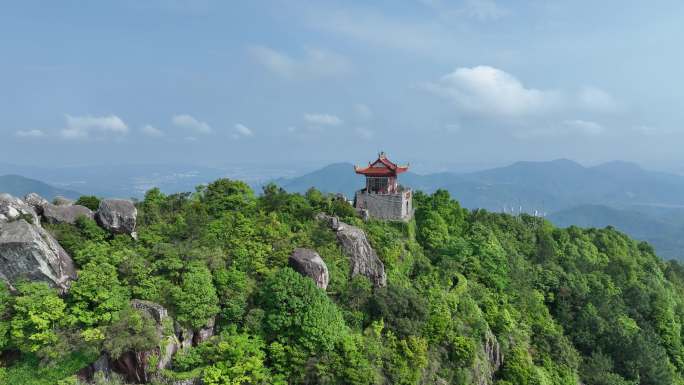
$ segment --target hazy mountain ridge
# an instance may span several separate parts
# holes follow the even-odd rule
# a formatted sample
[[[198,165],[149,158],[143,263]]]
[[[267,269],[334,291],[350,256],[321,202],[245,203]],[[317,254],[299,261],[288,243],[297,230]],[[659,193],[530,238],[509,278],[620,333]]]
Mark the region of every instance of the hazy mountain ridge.
[[[422,175],[409,172],[400,177],[400,183],[425,192],[431,192],[439,188],[447,189],[466,207],[500,211],[505,207],[519,209],[528,212],[539,211],[551,212],[584,204],[604,204],[615,207],[628,207],[634,205],[684,205],[684,177],[676,175],[644,170],[635,164],[619,161],[588,167],[567,159],[560,159],[546,162],[517,162],[509,166],[468,173],[442,173]],[[352,164],[334,164],[296,178],[282,178],[274,181],[290,192],[303,192],[312,187],[328,192],[340,192],[350,197],[363,186],[363,179],[354,174]]]
[[[680,258],[684,253],[684,242],[679,241],[681,232],[684,228],[684,210],[677,209],[684,206],[684,176],[646,170],[633,163],[621,161],[614,161],[587,167],[566,158],[545,162],[520,161],[508,166],[467,173],[441,173],[422,175],[409,172],[400,177],[401,184],[429,193],[441,188],[448,190],[465,208],[483,208],[491,211],[524,212],[541,215],[548,215],[549,219],[560,226],[603,227],[610,225],[639,239],[649,241],[664,258]],[[327,192],[341,192],[351,199],[354,192],[363,186],[363,179],[354,174],[352,164],[334,164],[296,178],[283,178],[274,181],[289,192],[304,192],[311,187]]]
[[[57,196],[62,196],[73,199],[78,198],[81,194],[75,191],[66,189],[58,188],[38,180],[28,178],[18,175],[0,175],[0,193],[8,193],[14,196],[22,197],[28,193],[34,192],[50,200]]]
[[[683,216],[681,212],[676,216],[658,216],[651,213],[626,209],[618,209],[603,205],[583,205],[554,212],[546,218],[559,227],[568,227],[573,225],[586,228],[602,228],[608,226],[612,226],[619,230],[628,234],[636,239],[647,241],[653,245],[659,255],[664,258],[684,259],[684,239],[680,238],[684,230]]]

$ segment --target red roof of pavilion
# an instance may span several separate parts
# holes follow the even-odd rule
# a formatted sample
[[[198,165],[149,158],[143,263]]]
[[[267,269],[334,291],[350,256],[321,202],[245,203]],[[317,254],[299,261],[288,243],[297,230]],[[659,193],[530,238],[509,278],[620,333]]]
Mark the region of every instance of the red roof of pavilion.
[[[362,167],[354,166],[355,172],[358,174],[362,174],[368,176],[393,176],[407,171],[409,166],[408,165],[400,166],[390,161],[386,156],[384,152],[381,152],[377,160],[371,163],[366,167]]]

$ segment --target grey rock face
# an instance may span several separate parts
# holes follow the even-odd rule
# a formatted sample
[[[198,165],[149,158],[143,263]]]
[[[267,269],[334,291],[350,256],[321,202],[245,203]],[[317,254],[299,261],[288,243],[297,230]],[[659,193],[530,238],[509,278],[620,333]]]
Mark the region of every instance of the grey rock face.
[[[132,308],[137,309],[146,314],[155,321],[157,334],[161,342],[160,346],[150,350],[144,351],[136,351],[132,350],[123,353],[119,358],[110,360],[109,364],[112,369],[123,376],[127,381],[135,383],[149,383],[153,378],[155,373],[162,369],[168,368],[172,360],[173,356],[178,350],[179,345],[175,334],[165,335],[164,323],[167,319],[171,321],[168,315],[168,310],[159,304],[149,301],[134,299],[130,302]],[[158,360],[155,367],[151,367],[151,357],[158,356]]]
[[[386,286],[386,277],[384,265],[377,255],[377,254],[368,241],[364,232],[359,228],[345,224],[342,230],[337,231],[337,238],[342,247],[343,251],[349,256],[351,264],[351,272],[353,276],[360,274],[369,278],[375,287],[382,287]]]
[[[74,201],[65,197],[61,196],[58,196],[53,199],[53,204],[59,206],[68,206],[74,204]]]
[[[192,347],[194,336],[194,332],[190,329],[182,326],[176,322],[174,325],[175,334],[179,342],[179,349],[186,349]]]
[[[192,346],[196,346],[212,337],[214,334],[215,318],[211,318],[206,326],[200,329],[194,333],[192,341]]]
[[[137,214],[137,210],[132,202],[127,200],[110,199],[106,199],[101,201],[98,209],[95,215],[96,220],[100,226],[115,234],[127,234],[134,235],[136,226]]]
[[[375,287],[382,287],[386,286],[386,275],[383,264],[370,244],[363,230],[340,221],[337,217],[320,214],[316,218],[325,222],[332,230],[336,231],[337,239],[346,255],[350,258],[351,270],[352,277],[359,274],[365,276],[373,283]]]
[[[78,377],[83,378],[91,382],[95,376],[99,373],[103,374],[105,378],[109,379],[111,374],[110,359],[107,354],[101,354],[97,360],[86,367],[82,369],[77,373]]]
[[[316,214],[316,219],[325,223],[334,231],[337,231],[341,229],[342,225],[344,225],[344,223],[340,221],[339,220],[336,216],[331,216],[321,213]]]
[[[290,267],[304,276],[312,278],[318,287],[325,290],[327,287],[329,280],[329,274],[327,266],[318,253],[314,250],[302,248],[297,248],[289,258],[288,262]]]
[[[9,283],[12,287],[21,279],[27,279],[31,281],[44,281],[64,292],[68,290],[71,280],[76,279],[76,272],[71,258],[51,235],[40,226],[29,223],[22,219],[0,224],[0,278]]]
[[[40,223],[38,216],[32,207],[24,201],[9,194],[4,193],[0,195],[0,223],[13,221],[22,217],[27,218],[33,223],[39,225]]]
[[[47,203],[49,204],[43,206],[43,210],[42,214],[43,218],[47,223],[54,224],[66,223],[70,224],[74,224],[77,218],[83,216],[90,219],[94,219],[94,215],[91,210],[84,206],[79,205],[59,206]]]
[[[43,207],[50,203],[45,199],[36,193],[29,193],[24,197],[24,201],[30,206],[32,207],[37,214],[41,215],[43,211]]]
[[[161,305],[154,302],[144,300],[134,299],[131,302],[131,307],[141,310],[148,313],[157,323],[160,327],[164,320],[168,317],[168,311]]]

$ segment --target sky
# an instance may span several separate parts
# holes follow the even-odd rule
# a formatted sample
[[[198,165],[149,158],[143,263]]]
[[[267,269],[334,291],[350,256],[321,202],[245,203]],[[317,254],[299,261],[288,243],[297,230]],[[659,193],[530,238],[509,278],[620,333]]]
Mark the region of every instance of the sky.
[[[684,1],[654,1],[649,2],[528,0],[298,1],[123,0],[115,1],[1,1],[0,11],[0,162],[37,165],[176,163],[215,166],[242,162],[270,164],[287,163],[368,162],[381,150],[396,160],[435,168],[496,165],[521,160],[568,158],[587,164],[620,159],[659,169],[684,171],[684,74]]]

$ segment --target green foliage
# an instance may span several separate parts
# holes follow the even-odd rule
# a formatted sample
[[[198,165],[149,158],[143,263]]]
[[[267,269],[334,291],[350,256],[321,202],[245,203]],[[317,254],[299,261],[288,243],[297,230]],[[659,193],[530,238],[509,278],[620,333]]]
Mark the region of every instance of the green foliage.
[[[76,371],[94,360],[102,351],[115,358],[128,351],[154,351],[175,340],[171,319],[160,326],[146,313],[130,308],[129,298],[147,299],[162,304],[183,328],[201,329],[215,316],[217,336],[177,353],[170,368],[156,373],[159,383],[195,378],[207,384],[470,384],[589,385],[684,384],[684,266],[660,260],[648,244],[635,241],[612,229],[557,228],[539,218],[465,210],[444,191],[414,194],[415,219],[408,223],[362,222],[345,199],[311,189],[305,195],[289,194],[271,183],[257,197],[245,183],[222,178],[191,193],[164,194],[158,189],[149,190],[138,206],[138,241],[126,236],[112,236],[84,217],[75,224],[46,225],[75,260],[80,276],[62,297],[43,283],[20,284],[15,294],[0,285],[0,357],[10,357],[0,367],[0,383],[73,385]],[[349,258],[344,254],[333,231],[314,219],[317,212],[337,215],[350,224],[363,228],[385,266],[389,285],[376,289],[365,276],[351,277]],[[327,263],[331,279],[326,291],[286,266],[288,257],[296,247],[314,248]],[[150,366],[160,358],[152,354]]]
[[[214,273],[214,279],[221,307],[221,318],[225,321],[233,323],[238,323],[246,312],[249,298],[254,288],[254,283],[247,273],[238,270],[234,268],[222,269]]]
[[[49,288],[47,284],[42,282],[18,284],[18,294],[14,299],[13,309],[14,313],[10,323],[12,344],[25,353],[44,353],[51,355],[53,354],[46,352],[45,348],[57,343],[59,338],[58,330],[64,323],[66,305],[53,289]]]
[[[100,200],[98,197],[90,195],[91,196],[82,196],[78,198],[74,204],[77,205],[81,205],[86,207],[94,211],[98,209],[99,208]]]
[[[194,263],[189,265],[187,271],[183,273],[180,286],[174,287],[172,293],[177,321],[184,325],[196,329],[204,327],[212,317],[216,316],[220,311],[218,298],[216,293],[216,289],[212,281],[212,276],[207,267],[200,263]]]
[[[271,374],[265,363],[266,356],[264,343],[260,338],[243,333],[238,333],[233,327],[208,342],[203,343],[191,349],[182,352],[174,357],[174,369],[183,372],[193,371],[200,373],[204,384],[213,385],[271,384]]]
[[[398,336],[403,337],[420,335],[420,332],[427,318],[427,302],[414,288],[404,288],[390,284],[387,288],[383,288],[377,291],[371,300],[369,305],[370,313],[374,319],[383,319],[386,326],[390,327]]]
[[[9,290],[4,282],[0,281],[0,352],[4,348],[8,346],[10,342],[10,321],[12,313],[12,305],[13,299],[10,294]]]
[[[103,344],[103,349],[108,353],[110,357],[117,358],[123,353],[127,351],[148,351],[160,344],[156,321],[147,313],[128,306],[121,310],[116,320],[111,324],[105,328],[105,338]]]
[[[311,279],[306,278],[289,268],[284,268],[265,281],[263,290],[259,297],[259,305],[265,311],[264,328],[267,336],[282,343],[294,343],[311,353],[316,352],[331,351],[347,330],[341,313],[325,294]]]
[[[7,369],[6,373],[4,374],[6,382],[0,382],[1,384],[16,385],[64,385],[79,384],[75,381],[75,374],[81,369],[85,367],[96,359],[94,356],[77,352],[70,354],[56,362],[47,364],[36,356],[31,354],[27,354],[23,356],[21,361]]]
[[[220,179],[211,183],[201,190],[201,200],[207,210],[212,216],[217,217],[228,211],[248,211],[256,205],[256,200],[252,191],[246,183],[227,179]]]
[[[69,311],[72,322],[80,324],[87,328],[107,325],[117,320],[119,311],[128,306],[129,293],[127,289],[120,284],[115,267],[105,262],[101,263],[89,262],[79,272],[78,280],[74,282],[69,292]]]

